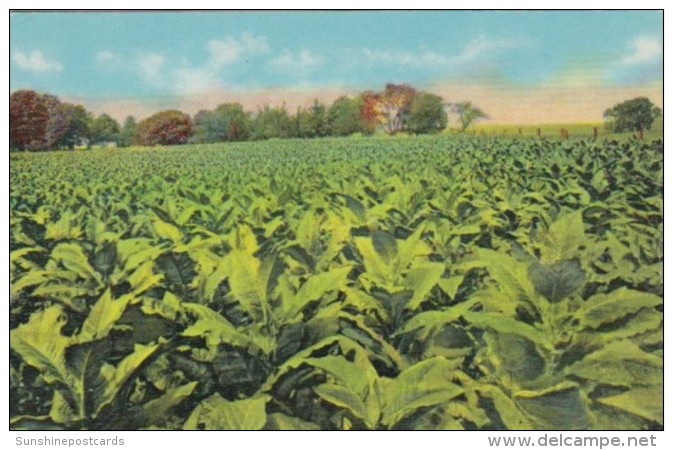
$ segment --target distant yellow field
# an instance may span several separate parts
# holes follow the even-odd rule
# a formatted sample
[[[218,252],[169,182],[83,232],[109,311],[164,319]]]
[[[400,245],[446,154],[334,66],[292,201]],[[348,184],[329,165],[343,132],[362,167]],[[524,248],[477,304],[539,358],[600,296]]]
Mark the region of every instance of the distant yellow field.
[[[538,129],[541,137],[552,138],[563,138],[561,130],[567,130],[568,138],[581,138],[592,137],[594,132],[595,127],[597,131],[598,137],[610,137],[619,138],[628,137],[634,133],[612,133],[605,128],[604,123],[600,122],[592,123],[565,123],[527,124],[523,125],[513,124],[493,124],[485,122],[471,125],[465,133],[493,137],[536,137],[538,134]],[[663,119],[659,118],[654,123],[651,130],[644,132],[644,139],[653,139],[663,137]],[[446,133],[457,133],[457,129],[448,127]]]

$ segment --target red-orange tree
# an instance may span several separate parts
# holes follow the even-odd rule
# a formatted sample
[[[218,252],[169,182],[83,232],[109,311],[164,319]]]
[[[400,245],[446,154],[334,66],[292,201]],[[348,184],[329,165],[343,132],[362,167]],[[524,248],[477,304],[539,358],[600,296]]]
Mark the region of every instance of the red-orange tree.
[[[49,112],[43,97],[35,91],[29,90],[20,90],[11,94],[10,99],[10,148],[20,150],[39,150],[43,149],[49,116]]]
[[[411,105],[417,93],[416,89],[408,84],[401,84],[387,83],[383,92],[366,92],[362,95],[363,103],[361,110],[361,116],[364,122],[370,124],[374,123],[381,126],[384,131],[390,135],[396,134],[404,129],[405,123],[408,117]]]
[[[140,145],[152,146],[157,145],[173,145],[186,144],[193,133],[193,125],[190,117],[186,114],[176,110],[167,110],[155,114],[146,119],[142,120],[138,125],[134,139],[134,143]]]

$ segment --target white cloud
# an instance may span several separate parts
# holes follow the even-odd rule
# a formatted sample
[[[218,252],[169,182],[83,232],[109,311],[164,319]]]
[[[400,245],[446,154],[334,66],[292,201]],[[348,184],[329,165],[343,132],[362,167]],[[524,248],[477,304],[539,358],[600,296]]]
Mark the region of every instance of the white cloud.
[[[184,58],[173,60],[168,64],[169,58],[166,54],[157,52],[153,53],[144,53],[138,56],[136,62],[139,76],[143,81],[156,87],[173,89],[178,92],[197,90],[206,80],[210,86],[215,78],[219,69],[236,61],[242,52],[242,48],[238,41],[232,38],[226,38],[222,40],[211,40],[206,46],[208,53],[207,61],[201,65],[194,65]]]
[[[100,51],[95,54],[95,61],[100,64],[109,64],[116,63],[120,61],[120,56],[110,51],[104,50],[106,51]]]
[[[413,52],[402,50],[374,50],[367,48],[363,49],[362,53],[367,61],[374,63],[379,63],[412,66],[441,66],[462,67],[478,63],[489,61],[498,56],[503,52],[523,45],[525,41],[514,39],[491,39],[484,36],[479,36],[466,44],[459,52],[453,55],[440,53],[426,48],[421,48],[417,51]]]
[[[139,77],[147,84],[157,88],[168,90],[181,95],[205,92],[214,88],[221,87],[224,83],[221,76],[223,70],[228,69],[236,63],[250,56],[268,52],[269,48],[266,37],[254,35],[250,33],[244,33],[238,37],[228,36],[221,39],[213,39],[206,43],[207,57],[201,64],[194,64],[186,58],[177,58],[161,53],[149,53],[141,54],[136,60],[136,66]],[[108,52],[100,52],[100,60],[109,61],[113,55]]]
[[[62,71],[63,67],[58,61],[46,59],[42,52],[36,50],[28,54],[21,52],[16,52],[13,57],[13,59],[20,68],[27,71],[38,72],[58,72]]]
[[[648,36],[639,36],[632,41],[629,45],[630,53],[625,56],[621,59],[620,63],[624,65],[633,65],[653,62],[660,58],[663,54],[663,49],[658,39]]]
[[[209,68],[185,67],[176,68],[172,73],[170,80],[172,89],[181,94],[192,94],[202,92],[208,90],[221,84],[217,76],[216,72]]]
[[[163,54],[157,53],[142,54],[138,59],[138,65],[139,73],[142,79],[149,84],[163,84],[163,81],[166,79],[165,74],[163,74],[166,58]]]
[[[209,53],[209,59],[208,64],[215,68],[219,68],[228,65],[237,61],[244,55],[248,55],[266,53],[269,49],[266,37],[262,36],[258,36],[248,33],[243,33],[240,38],[228,37],[222,40],[211,40],[207,46]]]
[[[397,51],[385,50],[372,50],[366,47],[362,52],[365,58],[368,62],[401,65],[424,66],[430,65],[439,66],[448,64],[450,58],[435,52],[427,50],[416,52]]]
[[[469,42],[455,57],[451,58],[451,63],[459,65],[472,63],[484,59],[488,59],[498,55],[501,52],[521,46],[523,42],[516,39],[491,39],[484,36],[481,36]]]
[[[287,70],[302,71],[306,71],[314,68],[322,64],[322,59],[318,56],[312,53],[310,50],[304,49],[297,52],[293,52],[287,49],[284,49],[279,57],[273,60],[273,65]]]
[[[242,33],[241,40],[245,49],[253,53],[265,53],[269,51],[269,48],[266,36],[256,36],[250,33]]]
[[[212,65],[221,66],[229,64],[239,59],[240,56],[244,49],[238,40],[232,38],[228,38],[224,40],[213,40],[208,43],[209,57],[209,61]]]

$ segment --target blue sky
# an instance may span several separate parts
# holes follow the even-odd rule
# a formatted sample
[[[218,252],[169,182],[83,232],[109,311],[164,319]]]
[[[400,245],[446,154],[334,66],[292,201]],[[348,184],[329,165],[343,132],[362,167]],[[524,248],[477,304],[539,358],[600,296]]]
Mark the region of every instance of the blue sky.
[[[96,109],[96,102],[141,100],[158,105],[177,101],[197,104],[204,97],[274,91],[292,96],[298,90],[331,92],[380,88],[385,82],[408,82],[421,88],[450,90],[450,86],[478,86],[484,89],[543,89],[550,86],[587,87],[595,89],[635,89],[663,85],[663,21],[661,12],[444,12],[229,12],[185,13],[14,13],[10,20],[10,89],[30,88],[80,100]]]

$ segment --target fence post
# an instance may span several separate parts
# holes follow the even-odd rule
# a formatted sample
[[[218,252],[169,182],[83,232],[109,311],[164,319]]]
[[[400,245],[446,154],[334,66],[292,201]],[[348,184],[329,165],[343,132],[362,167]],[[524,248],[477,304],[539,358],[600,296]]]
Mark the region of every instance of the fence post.
[[[643,130],[641,129],[639,130],[638,131],[638,136],[639,140],[643,141]]]
[[[540,137],[541,137],[541,128],[537,128],[537,136]]]
[[[522,128],[519,128],[518,130],[518,134],[521,135],[522,135]]]
[[[595,140],[598,136],[598,128],[594,126],[593,129],[593,137]]]

